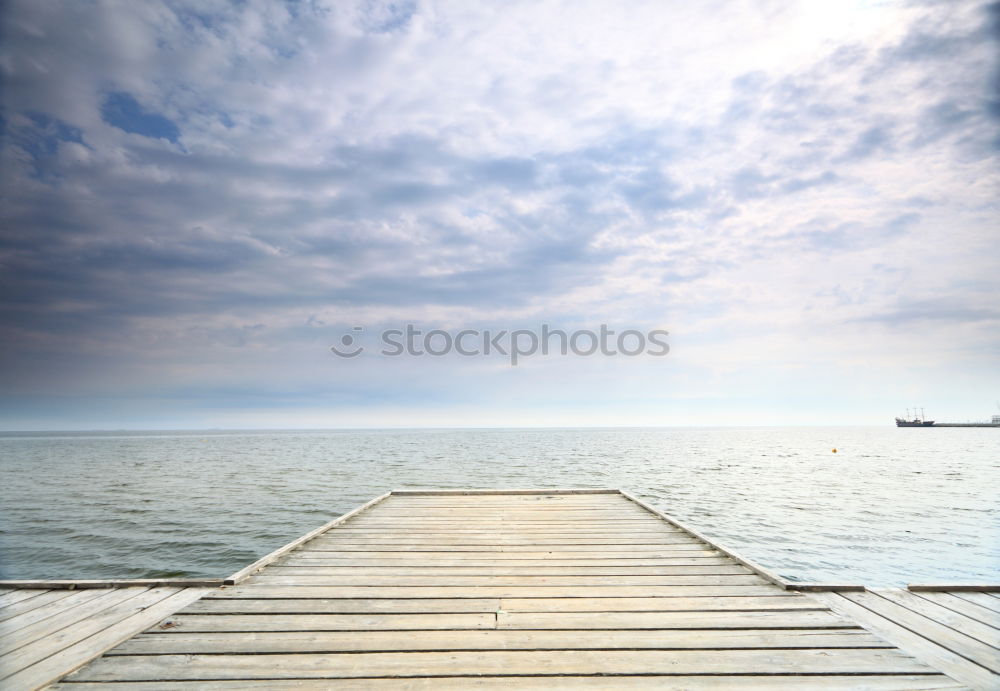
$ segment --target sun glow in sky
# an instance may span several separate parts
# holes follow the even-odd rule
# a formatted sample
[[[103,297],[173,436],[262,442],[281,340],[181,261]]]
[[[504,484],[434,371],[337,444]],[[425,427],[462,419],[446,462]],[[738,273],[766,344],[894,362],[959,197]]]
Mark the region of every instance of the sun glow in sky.
[[[0,290],[0,427],[8,429],[96,428],[768,424],[887,424],[907,407],[922,406],[937,419],[987,418],[1000,394],[1000,237],[997,208],[1000,96],[997,92],[998,4],[977,2],[291,2],[161,1],[71,3],[12,1],[0,11],[2,100]],[[383,356],[378,334],[408,324],[427,330],[637,329],[670,331],[668,356],[532,355],[513,365],[502,356]],[[358,358],[340,358],[329,350],[348,334],[366,349]]]

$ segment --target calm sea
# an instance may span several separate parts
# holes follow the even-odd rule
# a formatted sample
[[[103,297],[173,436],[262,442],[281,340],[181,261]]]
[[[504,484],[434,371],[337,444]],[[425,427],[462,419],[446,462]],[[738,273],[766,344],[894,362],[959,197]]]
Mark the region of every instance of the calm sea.
[[[996,582],[1000,572],[1000,429],[826,428],[551,429],[54,433],[0,434],[0,468],[4,484],[0,500],[0,577],[10,579],[200,576],[224,577],[288,541],[391,488],[462,488],[607,487],[624,489],[792,579],[896,585],[908,582]]]

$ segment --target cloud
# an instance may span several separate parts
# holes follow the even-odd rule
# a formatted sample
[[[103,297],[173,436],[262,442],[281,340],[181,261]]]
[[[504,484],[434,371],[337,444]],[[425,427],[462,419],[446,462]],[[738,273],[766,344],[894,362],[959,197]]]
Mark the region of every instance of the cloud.
[[[182,360],[210,384],[219,375],[215,351],[315,347],[300,327],[312,316],[329,334],[359,318],[563,320],[629,318],[731,341],[719,324],[742,324],[748,314],[767,314],[770,326],[791,339],[812,298],[855,284],[866,297],[822,317],[832,323],[857,324],[886,310],[904,289],[918,302],[959,287],[970,273],[992,281],[981,257],[988,247],[997,150],[995,4],[830,6],[790,2],[761,6],[636,4],[630,12],[609,11],[604,3],[523,3],[499,8],[444,2],[302,4],[150,2],[118,7],[7,2],[3,14],[1,191],[2,347],[8,374],[41,356],[86,380],[69,362],[110,349],[155,380],[150,357],[161,367]],[[277,381],[292,367],[273,355],[263,363],[235,358],[253,377]],[[944,233],[957,239],[945,263],[931,249]],[[844,261],[835,279],[817,265]],[[903,286],[917,275],[934,280]]]

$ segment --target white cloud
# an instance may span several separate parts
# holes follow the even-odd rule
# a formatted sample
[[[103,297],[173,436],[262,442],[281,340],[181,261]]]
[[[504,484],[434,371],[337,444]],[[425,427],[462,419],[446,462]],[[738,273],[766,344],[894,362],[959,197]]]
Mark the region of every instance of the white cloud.
[[[315,316],[331,337],[350,324],[418,320],[457,326],[495,321],[665,326],[701,350],[676,356],[681,387],[662,392],[663,400],[696,395],[697,373],[717,372],[721,398],[725,372],[744,372],[746,392],[764,380],[752,372],[823,366],[850,377],[864,351],[883,364],[886,387],[904,375],[881,350],[913,342],[906,357],[960,369],[996,350],[999,315],[983,296],[997,292],[995,241],[998,133],[988,8],[973,2],[935,6],[894,3],[607,3],[305,3],[151,2],[86,4],[8,3],[0,67],[5,81],[3,150],[6,236],[0,254],[7,276],[3,349],[25,392],[34,385],[24,362],[58,361],[63,378],[94,386],[94,377],[67,363],[74,357],[131,363],[117,385],[136,389],[204,382],[204,395],[242,377],[263,391],[310,379],[281,352],[310,353],[324,339],[300,327]],[[101,116],[111,93],[128,93],[144,113],[176,124],[178,141],[122,130]],[[575,361],[572,374],[628,397],[631,375]],[[513,389],[541,406],[548,399],[524,380]],[[495,375],[472,370],[466,387],[483,385]],[[812,337],[813,332],[843,334],[840,340]]]

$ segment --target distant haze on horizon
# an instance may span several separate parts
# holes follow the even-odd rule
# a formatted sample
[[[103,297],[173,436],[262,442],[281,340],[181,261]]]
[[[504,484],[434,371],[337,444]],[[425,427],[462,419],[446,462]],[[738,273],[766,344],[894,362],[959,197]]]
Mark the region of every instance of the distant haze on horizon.
[[[201,0],[72,3],[11,0],[0,9],[0,223],[0,430],[103,429],[765,425],[883,425],[915,406],[940,421],[990,418],[1000,398],[1000,38],[1000,2],[839,2],[296,2]],[[515,365],[504,355],[382,355],[381,334],[410,324],[425,332],[564,330],[669,331],[667,355],[524,355]],[[338,357],[330,347],[365,349],[356,357]]]

